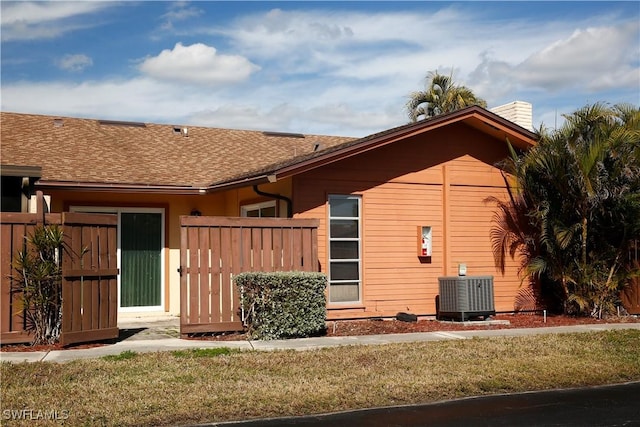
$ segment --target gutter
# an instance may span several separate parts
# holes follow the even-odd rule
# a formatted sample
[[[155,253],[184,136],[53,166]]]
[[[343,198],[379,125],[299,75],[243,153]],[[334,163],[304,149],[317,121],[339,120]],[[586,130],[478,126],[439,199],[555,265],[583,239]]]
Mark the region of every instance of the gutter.
[[[183,195],[204,195],[230,189],[252,185],[258,185],[270,182],[266,174],[256,177],[248,178],[205,186],[181,186],[145,184],[106,183],[86,182],[59,181],[41,180],[36,182],[35,187],[42,190],[59,190],[63,189],[69,191],[113,192],[130,193],[160,194]]]
[[[253,185],[253,189],[255,193],[261,196],[273,198],[285,201],[287,204],[287,218],[293,218],[292,200],[288,197],[277,194],[264,192],[258,189],[258,185]]]

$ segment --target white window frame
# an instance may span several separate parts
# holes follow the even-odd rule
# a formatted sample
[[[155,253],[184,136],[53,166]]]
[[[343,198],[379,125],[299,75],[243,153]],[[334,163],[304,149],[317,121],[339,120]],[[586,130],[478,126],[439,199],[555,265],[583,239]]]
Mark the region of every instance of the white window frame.
[[[160,305],[155,306],[137,307],[121,307],[121,274],[117,275],[118,303],[118,312],[122,313],[145,312],[164,312],[165,308],[165,225],[165,208],[138,208],[110,206],[70,206],[70,212],[87,213],[98,213],[117,214],[118,218],[117,233],[117,261],[118,269],[121,269],[121,213],[160,213],[162,226],[161,229],[161,250],[160,255],[161,261],[160,284],[161,298]]]
[[[263,202],[250,204],[241,206],[241,217],[247,217],[248,212],[251,211],[258,210],[258,212],[265,208],[273,207],[275,210],[275,217],[278,217],[278,208],[277,204],[275,200],[271,200]]]
[[[348,305],[361,304],[362,300],[362,196],[358,195],[347,195],[331,194],[328,197],[327,210],[328,223],[327,232],[327,246],[328,262],[327,266],[328,276],[328,303],[331,305]],[[356,220],[358,223],[358,238],[331,238],[331,220]],[[357,200],[358,206],[358,217],[335,217],[331,216],[331,199],[348,199]],[[356,262],[358,265],[358,280],[331,280],[331,268],[332,262],[340,263],[341,262]],[[332,283],[346,283],[358,282],[358,299],[350,301],[332,301],[331,294]],[[358,258],[348,259],[341,258],[337,259],[332,259],[331,254],[331,241],[357,241]]]

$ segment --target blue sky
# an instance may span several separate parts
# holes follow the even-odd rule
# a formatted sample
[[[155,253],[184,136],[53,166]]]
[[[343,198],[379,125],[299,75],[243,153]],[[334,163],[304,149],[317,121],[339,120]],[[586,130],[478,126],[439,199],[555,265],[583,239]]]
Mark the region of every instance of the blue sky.
[[[640,104],[640,2],[634,2],[204,2],[113,2],[19,2],[1,1],[1,106],[3,111],[122,120],[352,136],[363,136],[408,122],[404,107],[410,93],[423,88],[427,72],[434,70],[448,74],[486,100],[490,108],[516,100],[533,103],[533,126],[561,123],[560,115],[594,102]]]

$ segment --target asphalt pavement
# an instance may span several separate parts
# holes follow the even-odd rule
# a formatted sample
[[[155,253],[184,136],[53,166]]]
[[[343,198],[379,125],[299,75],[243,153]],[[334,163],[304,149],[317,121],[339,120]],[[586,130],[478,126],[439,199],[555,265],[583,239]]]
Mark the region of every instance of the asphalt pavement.
[[[311,416],[279,418],[223,423],[201,424],[199,426],[255,427],[283,427],[292,426],[315,427],[325,426],[338,427],[415,427],[506,426],[601,427],[623,426],[630,427],[640,426],[640,382],[593,387],[497,395],[461,399],[429,404],[369,409]]]

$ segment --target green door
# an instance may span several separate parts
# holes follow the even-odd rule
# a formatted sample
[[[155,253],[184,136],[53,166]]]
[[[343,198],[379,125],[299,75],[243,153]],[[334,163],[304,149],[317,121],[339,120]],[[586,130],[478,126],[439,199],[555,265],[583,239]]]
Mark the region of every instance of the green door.
[[[121,271],[120,308],[160,306],[162,302],[161,285],[162,213],[130,212],[121,212]]]

